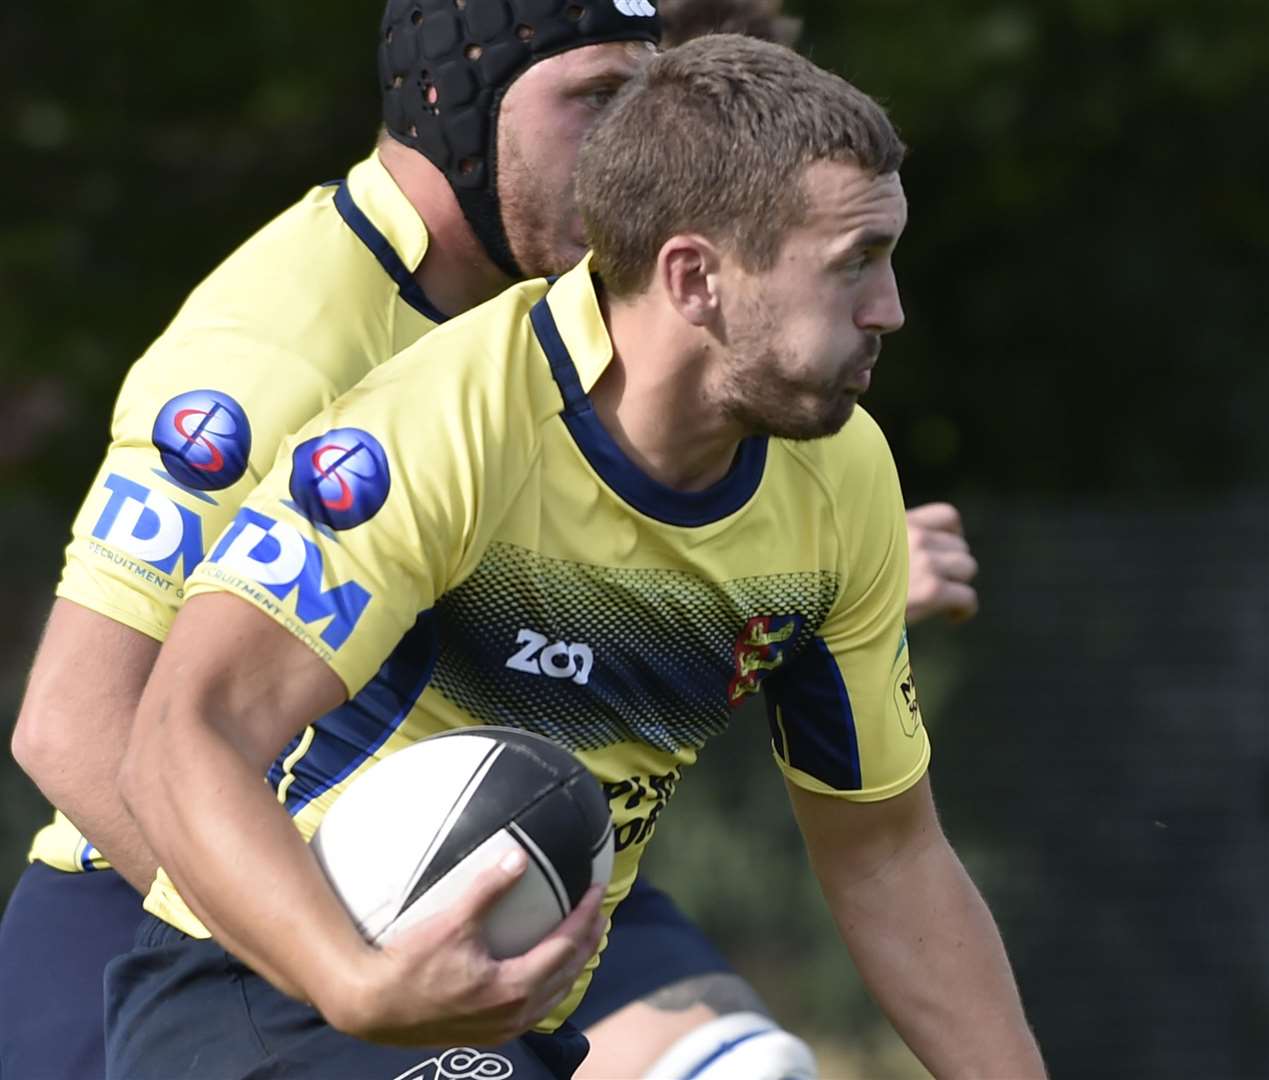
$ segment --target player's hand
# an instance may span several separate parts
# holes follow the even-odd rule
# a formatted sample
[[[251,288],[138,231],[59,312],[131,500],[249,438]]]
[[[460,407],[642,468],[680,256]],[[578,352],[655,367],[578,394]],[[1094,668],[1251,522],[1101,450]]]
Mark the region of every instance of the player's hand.
[[[356,1002],[326,1018],[346,1033],[374,1042],[401,1045],[491,1045],[514,1039],[544,1018],[565,998],[588,959],[597,951],[607,921],[601,912],[602,888],[594,885],[570,915],[542,941],[521,956],[498,960],[491,956],[480,933],[484,917],[525,871],[527,858],[520,851],[476,877],[469,891],[452,907],[369,952],[365,969],[354,978]]]
[[[947,503],[933,503],[915,507],[907,512],[908,539],[910,563],[909,589],[906,612],[908,624],[914,624],[935,615],[945,615],[951,622],[962,622],[972,617],[978,611],[978,596],[971,583],[978,572],[978,564],[964,538],[960,515],[955,507]]]

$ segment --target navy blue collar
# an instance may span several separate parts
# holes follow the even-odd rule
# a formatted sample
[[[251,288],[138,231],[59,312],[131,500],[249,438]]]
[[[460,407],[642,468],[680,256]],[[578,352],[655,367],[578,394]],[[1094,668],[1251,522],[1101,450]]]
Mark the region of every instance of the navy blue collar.
[[[336,181],[335,205],[343,220],[374,256],[397,286],[402,299],[418,312],[437,324],[444,323],[448,317],[437,309],[427,297],[409,269],[405,265],[389,241],[357,205],[345,181]]]
[[[599,420],[581,383],[576,368],[544,296],[531,310],[531,322],[564,401],[562,419],[585,458],[600,477],[620,498],[643,515],[674,526],[695,527],[709,524],[735,513],[751,499],[763,478],[768,442],[767,437],[753,437],[742,440],[730,471],[720,481],[704,491],[680,492],[646,475],[628,459]]]

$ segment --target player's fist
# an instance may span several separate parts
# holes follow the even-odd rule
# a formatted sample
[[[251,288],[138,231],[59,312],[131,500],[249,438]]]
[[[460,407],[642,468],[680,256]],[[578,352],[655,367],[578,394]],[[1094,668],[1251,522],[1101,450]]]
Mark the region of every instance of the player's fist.
[[[964,537],[960,513],[949,503],[933,503],[915,507],[907,512],[910,571],[906,613],[908,624],[914,624],[935,615],[943,614],[954,623],[970,619],[978,611],[978,596],[971,583],[977,574],[978,565]]]

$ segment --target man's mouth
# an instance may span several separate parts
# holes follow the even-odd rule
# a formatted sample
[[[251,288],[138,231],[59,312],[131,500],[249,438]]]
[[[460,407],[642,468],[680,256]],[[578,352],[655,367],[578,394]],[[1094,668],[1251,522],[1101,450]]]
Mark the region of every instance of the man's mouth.
[[[856,395],[861,395],[867,392],[869,388],[871,380],[871,368],[868,368],[853,377],[846,387],[846,392]]]

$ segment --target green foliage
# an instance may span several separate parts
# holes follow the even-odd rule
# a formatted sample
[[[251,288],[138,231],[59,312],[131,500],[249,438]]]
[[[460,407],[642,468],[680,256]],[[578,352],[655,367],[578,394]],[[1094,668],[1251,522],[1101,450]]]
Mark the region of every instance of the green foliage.
[[[30,4],[6,12],[0,60],[14,82],[0,117],[0,152],[20,166],[5,171],[6,228],[0,238],[0,330],[5,338],[9,399],[0,414],[19,413],[29,395],[54,403],[20,446],[0,449],[0,482],[6,490],[29,485],[70,511],[101,455],[113,395],[125,370],[167,322],[191,287],[248,234],[314,183],[336,177],[365,152],[374,138],[378,108],[374,64],[378,6],[337,4],[256,4],[239,1],[210,10],[162,9],[139,2],[112,5],[107,18]]]
[[[1269,248],[1269,207],[1262,195],[1269,162],[1262,107],[1269,92],[1269,8],[1260,3],[1102,2],[1036,4],[875,0],[851,5],[805,5],[809,53],[886,101],[913,149],[904,173],[912,219],[897,262],[910,322],[889,343],[869,401],[893,440],[910,493],[945,492],[955,484],[993,489],[1121,492],[1144,488],[1201,490],[1265,475],[1269,450],[1260,410],[1269,382],[1253,344],[1269,329],[1262,284]]]

